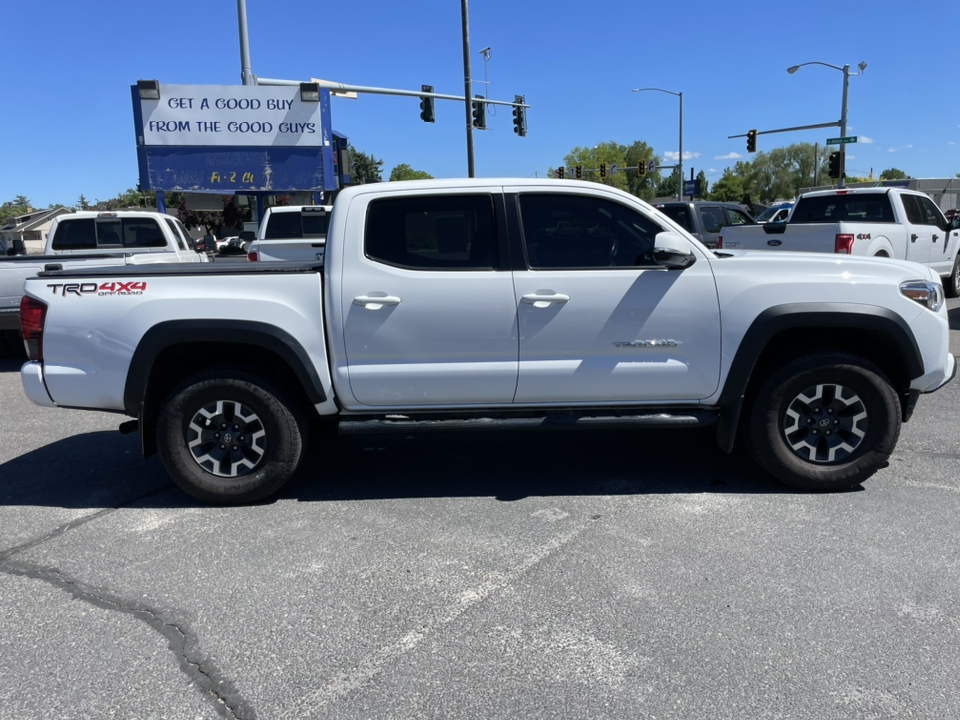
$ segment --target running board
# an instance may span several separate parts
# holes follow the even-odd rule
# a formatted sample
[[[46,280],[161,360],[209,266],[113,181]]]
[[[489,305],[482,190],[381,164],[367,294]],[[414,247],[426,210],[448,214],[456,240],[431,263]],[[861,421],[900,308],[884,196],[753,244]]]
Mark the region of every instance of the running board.
[[[539,430],[613,428],[631,427],[656,428],[699,427],[717,424],[718,416],[715,411],[687,410],[681,413],[668,413],[663,411],[621,414],[586,415],[582,414],[562,414],[531,417],[501,417],[445,418],[396,415],[373,419],[343,420],[338,424],[340,435],[423,432],[489,431],[512,430]]]

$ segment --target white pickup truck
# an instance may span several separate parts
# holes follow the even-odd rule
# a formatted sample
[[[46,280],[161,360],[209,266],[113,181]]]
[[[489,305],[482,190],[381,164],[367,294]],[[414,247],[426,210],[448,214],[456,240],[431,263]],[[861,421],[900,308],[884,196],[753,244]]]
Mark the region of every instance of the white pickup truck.
[[[189,233],[176,218],[148,211],[97,212],[84,211],[58,217],[51,226],[44,254],[0,257],[0,329],[6,342],[19,333],[19,307],[25,279],[43,271],[60,270],[78,270],[85,267],[156,263],[186,263],[207,262],[207,255],[198,252]]]
[[[725,228],[717,247],[733,249],[814,252],[860,255],[908,260],[925,265],[941,276],[948,297],[960,297],[960,232],[957,219],[948,222],[934,202],[924,193],[900,188],[865,188],[861,189],[819,191],[804,194],[798,200],[787,222]]]
[[[256,238],[247,249],[249,261],[282,261],[315,262],[323,260],[328,225],[332,206],[276,206],[267,209],[259,226]]]
[[[600,184],[573,181],[484,179],[384,183],[347,188],[334,203],[324,262],[106,268],[44,273],[26,282],[21,321],[30,359],[21,370],[23,389],[36,404],[112,411],[132,417],[120,431],[139,431],[145,457],[158,452],[169,474],[186,491],[201,499],[224,503],[249,502],[272,494],[294,473],[304,453],[312,417],[337,423],[341,433],[630,426],[640,428],[716,425],[717,442],[728,452],[739,437],[765,469],[793,487],[826,490],[854,487],[884,465],[919,397],[943,386],[956,372],[941,284],[936,274],[916,263],[800,254],[712,253],[667,217],[633,196]]]

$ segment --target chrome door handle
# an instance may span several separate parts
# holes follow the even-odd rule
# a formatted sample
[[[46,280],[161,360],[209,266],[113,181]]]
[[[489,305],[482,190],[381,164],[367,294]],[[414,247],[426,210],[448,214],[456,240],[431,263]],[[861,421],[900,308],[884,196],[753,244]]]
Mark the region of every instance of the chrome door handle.
[[[544,294],[532,293],[521,296],[522,302],[532,304],[536,307],[541,308],[547,307],[552,304],[560,304],[568,302],[571,296],[556,293],[552,294]]]
[[[361,306],[371,310],[378,310],[385,306],[391,306],[401,304],[401,298],[394,296],[382,295],[384,296],[368,296],[364,295],[353,298],[353,304]]]

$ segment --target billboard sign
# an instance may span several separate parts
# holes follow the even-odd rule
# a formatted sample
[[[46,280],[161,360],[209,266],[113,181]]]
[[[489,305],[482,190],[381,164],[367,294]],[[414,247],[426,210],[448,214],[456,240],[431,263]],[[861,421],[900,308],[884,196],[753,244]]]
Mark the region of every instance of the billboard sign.
[[[159,99],[141,99],[137,86],[131,86],[141,186],[151,190],[228,193],[239,192],[258,192],[329,191],[337,188],[331,137],[329,91],[321,89],[318,102],[301,101],[299,85],[281,86],[229,86],[159,85]]]
[[[202,146],[284,147],[321,146],[329,141],[329,130],[321,119],[321,102],[301,102],[299,86],[225,86],[159,85],[160,99],[140,99],[142,118],[141,143],[148,146]]]

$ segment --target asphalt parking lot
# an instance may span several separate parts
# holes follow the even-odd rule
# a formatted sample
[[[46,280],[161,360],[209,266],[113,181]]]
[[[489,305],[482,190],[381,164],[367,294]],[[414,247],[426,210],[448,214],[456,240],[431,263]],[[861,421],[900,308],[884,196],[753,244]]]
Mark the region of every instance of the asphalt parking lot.
[[[173,486],[156,458],[140,459],[137,438],[115,432],[122,416],[34,407],[20,389],[19,361],[0,359],[0,719],[133,717],[144,718],[897,718],[960,718],[960,525],[960,380],[921,400],[888,466],[858,490],[836,494],[804,494],[777,485],[743,457],[717,451],[710,431],[439,435],[359,438],[316,437],[305,466],[277,498],[251,507],[223,508],[196,503]],[[951,300],[952,351],[960,356],[960,303]]]

